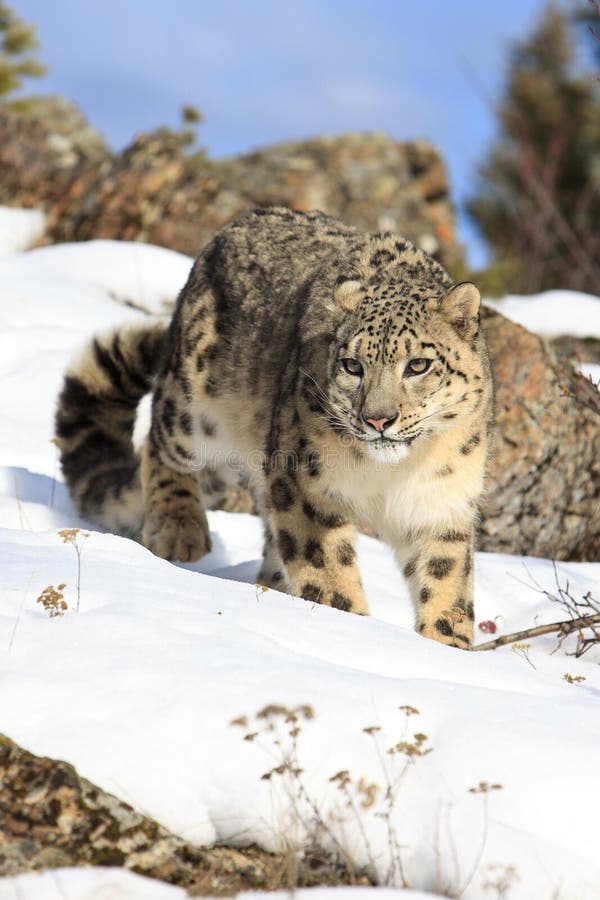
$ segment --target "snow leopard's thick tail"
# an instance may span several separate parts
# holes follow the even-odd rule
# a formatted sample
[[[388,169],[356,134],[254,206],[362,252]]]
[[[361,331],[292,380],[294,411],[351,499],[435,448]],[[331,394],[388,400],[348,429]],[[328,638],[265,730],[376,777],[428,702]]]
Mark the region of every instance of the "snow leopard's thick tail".
[[[82,515],[114,532],[139,538],[142,519],[142,496],[139,469],[139,456],[133,445],[133,433],[139,400],[153,388],[153,379],[161,359],[167,326],[164,322],[129,326],[95,337],[68,369],[58,403],[55,424],[63,474],[72,497]]]

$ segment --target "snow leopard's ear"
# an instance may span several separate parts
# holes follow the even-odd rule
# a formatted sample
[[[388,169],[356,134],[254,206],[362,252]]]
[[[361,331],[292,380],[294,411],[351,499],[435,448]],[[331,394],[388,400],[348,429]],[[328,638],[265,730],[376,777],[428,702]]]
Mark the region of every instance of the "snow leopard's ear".
[[[463,282],[456,285],[442,300],[440,306],[440,311],[444,319],[450,324],[463,339],[470,340],[476,336],[479,328],[479,313],[481,298],[478,288],[471,282]]]
[[[335,304],[348,312],[354,311],[363,294],[363,287],[360,281],[350,277],[340,276],[335,283],[333,295]]]

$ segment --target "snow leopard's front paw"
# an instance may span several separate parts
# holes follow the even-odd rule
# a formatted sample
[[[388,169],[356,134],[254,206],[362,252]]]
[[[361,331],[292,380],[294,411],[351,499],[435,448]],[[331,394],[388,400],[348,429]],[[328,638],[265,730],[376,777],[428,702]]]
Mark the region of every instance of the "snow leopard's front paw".
[[[473,625],[467,618],[459,616],[460,610],[454,608],[450,610],[443,610],[435,620],[422,622],[418,625],[418,630],[422,636],[455,647],[469,651],[473,645]]]
[[[207,519],[203,512],[199,515],[197,511],[193,516],[172,515],[165,517],[155,516],[151,514],[146,516],[143,529],[143,544],[157,556],[171,561],[194,562],[210,552],[212,546]]]

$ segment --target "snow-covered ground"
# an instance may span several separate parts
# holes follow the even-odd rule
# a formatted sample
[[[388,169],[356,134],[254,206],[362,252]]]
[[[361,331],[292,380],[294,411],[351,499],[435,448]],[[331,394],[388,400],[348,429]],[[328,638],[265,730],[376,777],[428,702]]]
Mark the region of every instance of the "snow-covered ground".
[[[532,296],[509,296],[500,300],[485,299],[486,304],[527,329],[547,339],[563,335],[569,335],[580,338],[600,338],[600,301],[598,297],[572,290],[553,290]]]
[[[359,864],[370,862],[384,877],[389,868],[389,827],[397,836],[407,883],[416,891],[531,900],[586,900],[600,895],[596,800],[600,795],[600,653],[593,650],[577,661],[570,641],[557,650],[553,636],[536,639],[530,647],[469,654],[426,641],[414,633],[406,588],[387,547],[365,536],[359,540],[359,557],[373,617],[361,618],[255,587],[262,536],[254,517],[216,512],[210,515],[214,550],[198,564],[175,566],[157,558],[134,542],[98,532],[78,519],[60,479],[51,433],[55,400],[69,357],[92,332],[142,314],[124,306],[124,301],[156,310],[177,295],[192,261],[162,249],[113,241],[32,250],[0,261],[0,730],[36,753],[67,759],[84,775],[193,842],[256,842],[272,850],[298,826],[280,778],[260,779],[279,762],[276,739],[289,748],[288,727],[276,716],[272,732],[256,713],[269,704],[313,707],[314,718],[302,719],[297,754],[305,789]],[[476,565],[477,622],[495,620],[500,634],[564,617],[533,585],[554,589],[551,561],[479,553]],[[65,871],[0,881],[0,898],[174,898],[182,892],[122,873]],[[600,563],[560,564],[557,573],[577,597],[589,590],[600,599]],[[374,803],[353,813],[332,776],[342,770],[377,786]],[[385,752],[399,742],[414,742],[432,752],[415,757],[401,779],[389,826],[384,785],[403,771],[407,756]],[[63,583],[67,612],[52,619],[36,600],[45,587]],[[83,526],[79,611],[75,547],[60,540],[59,528]],[[229,724],[246,715],[247,728]]]
[[[13,879],[0,880],[0,900],[185,900],[190,897],[185,890],[148,879],[120,869],[63,869],[23,875]],[[372,888],[353,887],[349,888],[317,888],[294,891],[294,900],[373,900]],[[439,895],[410,890],[378,889],[377,900],[431,900]],[[281,891],[272,893],[256,892],[251,893],[252,900],[290,900],[290,893]]]
[[[43,236],[46,225],[46,219],[43,211],[32,209],[22,209],[0,206],[0,256],[9,255],[31,248]]]

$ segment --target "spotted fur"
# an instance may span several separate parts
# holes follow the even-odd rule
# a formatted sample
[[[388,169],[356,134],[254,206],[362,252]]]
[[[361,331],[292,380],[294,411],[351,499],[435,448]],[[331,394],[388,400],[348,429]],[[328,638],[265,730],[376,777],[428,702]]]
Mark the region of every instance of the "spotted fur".
[[[159,326],[120,332],[96,343],[69,372],[59,404],[57,428],[66,480],[83,513],[113,528],[139,534],[153,552],[170,559],[194,560],[211,549],[204,509],[242,472],[249,478],[265,527],[265,551],[259,581],[319,603],[363,614],[368,612],[354,550],[354,523],[363,522],[391,544],[411,590],[419,633],[442,642],[468,648],[473,640],[473,535],[482,487],[491,417],[492,389],[486,349],[479,327],[479,294],[472,284],[455,285],[439,264],[398,235],[361,233],[320,213],[270,209],[251,212],[219,231],[195,262],[166,334]],[[138,460],[130,439],[138,397],[153,390],[152,426]]]

